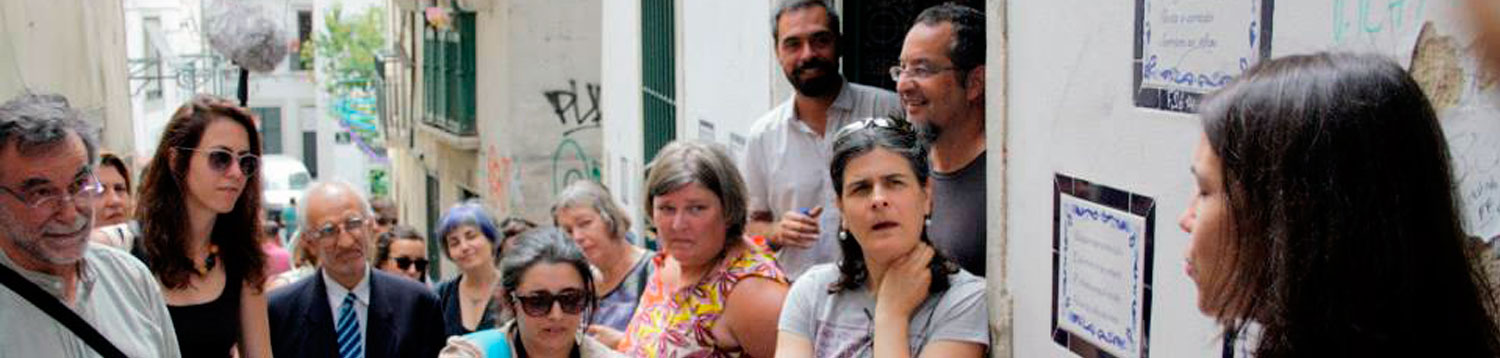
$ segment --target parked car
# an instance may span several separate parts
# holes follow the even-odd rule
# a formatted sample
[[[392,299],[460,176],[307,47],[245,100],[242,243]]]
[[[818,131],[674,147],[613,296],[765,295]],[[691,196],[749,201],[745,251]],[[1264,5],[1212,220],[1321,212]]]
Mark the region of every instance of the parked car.
[[[313,179],[310,175],[308,170],[301,160],[286,155],[264,155],[262,161],[262,168],[260,172],[263,186],[263,208],[272,213],[278,212],[287,207],[293,199],[301,199],[302,193]]]

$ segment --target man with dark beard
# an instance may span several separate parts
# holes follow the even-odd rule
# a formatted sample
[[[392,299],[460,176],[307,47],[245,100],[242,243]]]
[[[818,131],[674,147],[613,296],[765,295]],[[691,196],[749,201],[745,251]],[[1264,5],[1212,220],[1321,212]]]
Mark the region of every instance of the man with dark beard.
[[[752,129],[741,165],[745,178],[750,216],[747,232],[753,235],[764,235],[777,252],[778,260],[788,277],[794,280],[811,265],[833,261],[838,257],[837,234],[841,215],[833,204],[834,194],[828,168],[831,152],[832,134],[847,124],[874,117],[884,118],[899,115],[900,109],[895,94],[887,90],[846,82],[838,71],[840,31],[838,13],[824,0],[785,0],[779,3],[772,18],[773,37],[776,55],[785,75],[796,91],[791,98],[758,119]]]
[[[105,191],[93,171],[96,156],[95,131],[61,96],[25,94],[0,106],[0,252],[0,283],[0,332],[0,357],[90,357],[104,355],[110,346],[130,357],[180,357],[176,335],[162,293],[150,271],[139,261],[124,252],[89,241],[95,206]],[[81,318],[83,324],[72,328],[62,323],[66,316]],[[89,331],[97,331],[100,340],[89,344],[82,338]],[[59,307],[58,311],[44,311],[46,306]]]
[[[981,277],[985,276],[985,225],[986,221],[985,198],[985,27],[983,15],[973,8],[949,3],[928,8],[918,15],[903,44],[899,65],[890,69],[909,121],[930,141],[934,207],[930,218],[929,233],[939,250],[953,258],[967,271]]]

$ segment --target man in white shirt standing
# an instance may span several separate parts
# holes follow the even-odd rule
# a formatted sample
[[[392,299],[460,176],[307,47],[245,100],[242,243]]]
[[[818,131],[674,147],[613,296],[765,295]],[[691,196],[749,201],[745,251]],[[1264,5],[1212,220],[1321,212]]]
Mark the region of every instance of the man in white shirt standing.
[[[795,91],[792,97],[758,119],[752,129],[741,165],[747,187],[751,220],[746,231],[753,235],[764,235],[777,252],[778,263],[793,281],[809,267],[816,264],[834,262],[840,254],[836,239],[840,215],[833,204],[834,196],[828,168],[833,134],[847,124],[868,118],[899,116],[902,112],[898,99],[892,91],[847,82],[838,72],[839,44],[841,37],[837,12],[824,0],[784,0],[779,3],[772,17],[774,46],[778,61]]]

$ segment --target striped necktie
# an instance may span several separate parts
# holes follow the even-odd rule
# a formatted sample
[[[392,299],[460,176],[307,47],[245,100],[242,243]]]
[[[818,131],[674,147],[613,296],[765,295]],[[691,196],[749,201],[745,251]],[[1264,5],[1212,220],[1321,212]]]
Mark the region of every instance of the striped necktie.
[[[340,358],[364,358],[364,344],[355,306],[356,300],[355,296],[351,291],[345,298],[340,306],[338,319],[336,325],[338,350]]]

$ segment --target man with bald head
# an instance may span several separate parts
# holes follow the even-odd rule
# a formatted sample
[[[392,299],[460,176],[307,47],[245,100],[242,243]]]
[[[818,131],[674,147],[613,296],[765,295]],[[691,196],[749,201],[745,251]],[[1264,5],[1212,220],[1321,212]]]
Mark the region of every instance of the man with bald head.
[[[347,183],[316,183],[307,189],[302,200],[302,245],[307,245],[320,259],[321,268],[318,273],[272,292],[269,304],[273,354],[278,357],[435,357],[444,344],[442,315],[435,295],[425,287],[413,281],[372,269],[368,263],[369,248],[374,236],[375,216],[368,202]]]

